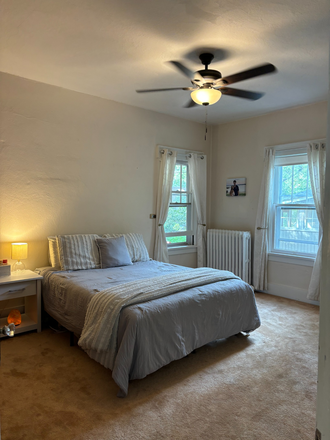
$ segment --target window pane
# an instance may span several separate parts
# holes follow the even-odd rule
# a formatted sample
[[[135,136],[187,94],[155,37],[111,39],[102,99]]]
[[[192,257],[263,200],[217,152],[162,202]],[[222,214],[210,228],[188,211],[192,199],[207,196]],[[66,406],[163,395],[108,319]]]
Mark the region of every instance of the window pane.
[[[166,222],[164,226],[165,230],[166,233],[171,232],[187,231],[188,230],[187,225],[187,214],[188,208],[186,207],[170,207],[169,209],[168,216]]]
[[[173,194],[172,192],[172,199],[171,203],[180,203],[180,194]]]
[[[315,204],[314,203],[314,201],[312,191],[310,177],[308,172],[308,178],[307,195],[307,203]]]
[[[309,175],[308,164],[296,164],[298,165],[283,166],[279,167],[279,203],[282,204],[292,203],[307,204],[314,204],[310,181]]]
[[[187,236],[177,236],[175,237],[166,237],[167,242],[168,244],[177,243],[182,243],[186,244],[187,242]]]
[[[283,166],[279,168],[280,179],[279,186],[279,203],[291,203],[292,199],[292,174],[293,166]]]
[[[187,191],[187,165],[182,165],[182,185],[181,190],[183,191]]]
[[[175,168],[174,177],[173,182],[172,191],[180,191],[181,189],[180,183],[181,175],[181,165],[176,165]]]
[[[181,197],[181,203],[188,203],[188,199],[187,194],[182,194]]]
[[[276,215],[276,224],[275,249],[280,250],[288,251],[296,253],[314,254],[318,251],[319,235],[319,224],[315,209],[291,208],[278,207]]]
[[[308,173],[308,164],[299,164],[293,166],[293,203],[307,203],[307,195]]]

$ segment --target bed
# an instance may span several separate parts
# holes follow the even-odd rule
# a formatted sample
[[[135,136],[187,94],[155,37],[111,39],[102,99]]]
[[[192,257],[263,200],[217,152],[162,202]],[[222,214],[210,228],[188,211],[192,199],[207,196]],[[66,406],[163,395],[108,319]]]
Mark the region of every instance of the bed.
[[[112,372],[112,377],[119,387],[119,396],[123,397],[127,395],[130,380],[143,378],[170,362],[184,357],[196,349],[215,340],[229,337],[242,332],[250,333],[261,325],[253,290],[249,285],[228,272],[223,271],[223,280],[188,289],[156,299],[127,306],[120,313],[118,326],[116,355]],[[148,280],[166,275],[170,276],[192,270],[185,267],[163,263],[148,259],[144,261],[136,261],[132,258],[133,264],[119,267],[72,270],[61,270],[57,267],[43,269],[40,273],[44,276],[43,287],[43,301],[46,312],[66,328],[79,337],[83,332],[87,310],[95,295],[112,287],[144,279]],[[94,359],[105,365],[101,358],[96,355]]]

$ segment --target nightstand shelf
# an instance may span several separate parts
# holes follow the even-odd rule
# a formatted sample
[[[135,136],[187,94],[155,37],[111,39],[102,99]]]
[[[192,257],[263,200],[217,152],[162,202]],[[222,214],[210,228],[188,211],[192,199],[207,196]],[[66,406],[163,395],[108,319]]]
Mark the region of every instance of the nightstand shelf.
[[[20,325],[16,326],[15,327],[15,335],[21,333],[28,331],[34,330],[38,330],[38,323],[25,313],[21,315],[22,321]],[[0,327],[2,327],[7,324],[7,318],[1,318],[0,321]]]
[[[1,308],[1,301],[9,300],[19,298],[24,298],[24,313],[22,313],[22,323],[16,327],[15,334],[21,333],[34,330],[41,331],[41,281],[43,277],[31,271],[27,270],[20,273],[13,273],[12,275],[4,277],[0,277],[0,310]],[[0,328],[7,324],[7,317],[0,318]],[[1,338],[6,336],[0,336]]]

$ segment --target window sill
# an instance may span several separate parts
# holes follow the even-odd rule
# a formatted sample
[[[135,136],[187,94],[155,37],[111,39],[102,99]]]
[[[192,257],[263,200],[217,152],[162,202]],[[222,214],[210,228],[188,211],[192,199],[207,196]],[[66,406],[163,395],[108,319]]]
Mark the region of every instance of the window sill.
[[[313,267],[315,259],[316,258],[310,257],[284,254],[276,253],[273,252],[268,254],[268,260],[282,263],[300,265]]]
[[[174,255],[190,253],[196,253],[197,251],[197,246],[191,245],[188,245],[184,246],[180,246],[172,247],[168,247],[168,254],[170,255]]]

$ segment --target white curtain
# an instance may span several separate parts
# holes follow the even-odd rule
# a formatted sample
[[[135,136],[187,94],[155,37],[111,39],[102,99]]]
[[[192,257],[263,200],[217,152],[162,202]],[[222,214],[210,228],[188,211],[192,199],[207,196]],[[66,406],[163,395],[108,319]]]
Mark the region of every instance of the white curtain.
[[[206,191],[207,193],[206,186],[207,186],[206,177],[207,169],[205,156],[201,156],[193,153],[188,156],[188,163],[191,187],[197,215],[197,237],[196,241],[197,247],[197,267],[206,267]]]
[[[320,277],[322,257],[322,241],[324,218],[324,205],[325,183],[326,155],[325,143],[313,143],[309,144],[307,152],[308,156],[308,162],[311,185],[315,205],[320,227],[320,241],[318,250],[313,269],[307,298],[311,300],[319,300],[319,296],[320,292],[319,288],[320,284]]]
[[[165,232],[164,225],[167,219],[174,175],[177,153],[174,151],[169,151],[168,149],[164,149],[162,154],[159,174],[159,178],[157,200],[157,222],[154,252],[154,259],[163,262],[169,262]]]
[[[253,283],[256,290],[267,290],[267,275],[268,253],[268,231],[273,191],[274,169],[274,154],[272,149],[266,149],[265,151],[263,177],[260,191],[256,222],[254,242],[254,252]]]

